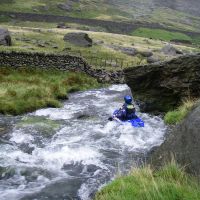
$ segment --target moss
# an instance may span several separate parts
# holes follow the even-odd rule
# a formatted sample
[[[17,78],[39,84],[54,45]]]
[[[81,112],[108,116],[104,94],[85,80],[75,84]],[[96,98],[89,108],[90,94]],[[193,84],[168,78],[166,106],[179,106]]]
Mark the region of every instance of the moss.
[[[138,169],[134,169],[129,175],[125,176],[119,177],[115,180],[106,186],[100,191],[96,194],[95,200],[162,200],[179,200],[177,199],[184,200],[198,200],[200,197],[200,186],[196,180],[185,173],[184,170],[174,163],[171,163],[156,171],[151,169],[150,167],[146,167]]]

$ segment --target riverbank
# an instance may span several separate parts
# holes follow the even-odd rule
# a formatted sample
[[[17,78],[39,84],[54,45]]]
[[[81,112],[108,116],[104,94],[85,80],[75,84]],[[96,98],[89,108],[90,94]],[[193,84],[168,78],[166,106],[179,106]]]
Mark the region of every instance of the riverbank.
[[[184,168],[179,167],[178,165],[173,162],[167,165],[166,165],[161,169],[156,171],[148,167],[136,169],[132,170],[129,175],[120,177],[115,180],[105,187],[99,192],[96,195],[95,200],[146,200],[166,200],[189,199],[196,200],[200,199],[200,186],[194,178],[188,175],[184,172]]]
[[[50,70],[30,69],[20,68],[16,70],[9,68],[0,67],[0,72],[0,113],[5,114],[17,115],[28,112],[31,112],[37,109],[47,107],[60,107],[61,105],[60,99],[67,99],[67,94],[71,92],[84,90],[94,88],[100,87],[100,84],[94,79],[85,74],[81,73],[70,72],[66,72],[55,70]]]

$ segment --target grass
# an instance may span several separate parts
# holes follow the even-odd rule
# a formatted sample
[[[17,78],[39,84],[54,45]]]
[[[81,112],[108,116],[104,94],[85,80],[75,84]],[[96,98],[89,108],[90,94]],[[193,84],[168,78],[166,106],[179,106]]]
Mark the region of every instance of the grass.
[[[101,40],[101,43],[94,44],[91,48],[87,48],[76,46],[68,42],[64,42],[63,39],[64,35],[70,32],[79,32],[81,30],[70,29],[42,28],[37,28],[23,27],[4,25],[5,28],[8,28],[12,35],[13,44],[14,45],[10,47],[0,46],[0,51],[6,51],[29,52],[42,52],[64,54],[69,54],[81,56],[85,58],[94,68],[105,68],[109,70],[121,70],[121,68],[140,65],[141,64],[146,64],[146,58],[144,58],[139,55],[134,56],[130,56],[118,50],[113,49],[111,45],[135,48],[139,51],[151,51],[157,56],[163,60],[167,57],[165,55],[161,54],[160,50],[165,44],[164,42],[157,40],[149,40],[145,38],[135,36],[131,36],[101,32],[81,31],[81,32],[85,32],[93,39],[94,43]],[[191,52],[198,51],[196,48],[183,46],[184,45],[173,45],[184,52]],[[40,23],[36,25],[42,26],[42,24]]]
[[[59,8],[58,5],[60,3],[66,3],[66,0],[61,0],[57,1],[53,0],[28,0],[30,1],[23,0],[7,1],[3,0],[3,2],[0,2],[0,11],[13,11],[35,13],[45,14],[49,14],[67,16],[85,18],[91,18],[93,19],[98,18],[103,15],[103,16],[107,16],[107,17],[103,19],[116,20],[123,20],[130,15],[126,12],[122,11],[116,6],[114,6],[104,2],[103,0],[92,0],[94,1],[87,0],[83,0],[78,2],[74,2],[71,7],[71,10],[69,11],[64,10]]]
[[[96,195],[94,199],[97,200],[200,200],[200,186],[194,178],[189,176],[185,173],[183,168],[180,168],[176,163],[171,163],[156,171],[151,169],[150,167],[146,167],[137,169],[133,169],[129,175],[125,176],[119,177],[115,180],[103,188]]]
[[[81,0],[78,2],[73,2],[70,11],[63,10],[58,7],[58,3],[66,3],[66,0],[58,0],[60,1],[52,0],[1,0],[0,5],[0,11],[23,12],[46,14],[66,16],[76,17],[81,18],[100,19],[104,20],[123,21],[127,21],[149,23],[156,23],[161,24],[167,27],[175,29],[193,31],[199,31],[200,29],[199,17],[191,15],[186,12],[180,12],[175,9],[171,9],[164,7],[159,7],[152,5],[152,3],[147,0],[123,0],[109,1],[107,2],[103,0]],[[148,8],[153,6],[152,11]]]
[[[92,88],[95,88],[100,86],[95,79],[89,77],[85,74],[81,73],[69,72],[65,72],[53,70],[48,70],[30,69],[20,68],[16,70],[0,67],[0,113],[5,114],[19,115],[20,114],[33,111],[39,108],[50,107],[59,107],[62,105],[59,100],[62,99],[66,99],[69,92],[84,90]]]
[[[143,37],[157,39],[161,40],[168,41],[175,39],[191,41],[192,39],[188,36],[182,33],[166,31],[167,30],[157,29],[144,28],[140,28],[136,30],[131,34],[133,35]]]
[[[168,124],[173,125],[171,124],[176,124],[180,122],[184,119],[194,106],[195,105],[197,101],[193,100],[188,100],[184,101],[182,105],[177,108],[176,110],[167,112],[164,118],[165,123]]]

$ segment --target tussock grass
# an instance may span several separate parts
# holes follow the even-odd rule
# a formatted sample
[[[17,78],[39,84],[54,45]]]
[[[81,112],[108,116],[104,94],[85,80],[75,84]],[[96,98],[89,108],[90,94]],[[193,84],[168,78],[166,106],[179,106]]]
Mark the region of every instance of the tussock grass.
[[[177,110],[167,112],[164,118],[165,123],[168,124],[176,124],[182,121],[193,107],[197,102],[197,100],[191,100],[190,99],[183,101],[183,104],[176,109]]]
[[[200,186],[194,178],[187,175],[184,171],[184,169],[179,167],[176,163],[172,162],[172,163],[168,164],[159,170],[155,171],[148,166],[143,168],[133,169],[129,175],[120,177],[115,180],[101,190],[96,195],[94,199],[97,200],[200,200]]]
[[[0,70],[0,113],[5,114],[19,115],[20,114],[33,111],[39,108],[48,107],[61,107],[60,99],[66,99],[69,92],[84,90],[91,88],[95,88],[100,86],[95,79],[89,77],[85,74],[81,73],[69,72],[64,72],[53,70],[48,70],[30,69],[20,68],[16,70],[2,67]]]

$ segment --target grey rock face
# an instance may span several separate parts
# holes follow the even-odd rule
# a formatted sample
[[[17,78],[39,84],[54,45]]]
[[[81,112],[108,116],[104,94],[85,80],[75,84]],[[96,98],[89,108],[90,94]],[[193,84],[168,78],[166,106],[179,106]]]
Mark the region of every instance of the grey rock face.
[[[140,54],[144,57],[152,57],[153,55],[154,54],[150,51],[140,51],[139,54]]]
[[[155,63],[160,61],[160,58],[159,60],[158,56],[153,55],[149,57],[147,57],[147,62],[150,64]]]
[[[131,47],[127,47],[112,45],[107,46],[115,50],[120,51],[125,54],[129,55],[134,56],[138,53],[137,49]]]
[[[93,43],[92,39],[88,37],[90,36],[86,33],[78,32],[79,33],[73,32],[73,33],[69,33],[64,36],[64,41],[67,41],[75,45],[83,47],[91,47]]]
[[[151,155],[149,160],[153,165],[158,167],[162,165],[165,161],[171,161],[172,155],[176,158],[175,159],[181,166],[185,166],[188,172],[199,176],[200,178],[200,122],[200,105],[199,105],[191,111],[184,121],[176,127],[171,132],[167,137],[166,140],[161,146],[154,150]]]
[[[8,30],[1,28],[0,29],[0,45],[11,46],[12,43],[10,34]]]
[[[192,55],[182,56],[167,62],[153,64],[141,66],[130,68],[124,70],[126,82],[129,86],[135,96],[135,98],[152,106],[148,107],[151,110],[146,110],[147,112],[153,111],[157,111],[164,112],[175,108],[181,101],[184,98],[190,97],[199,98],[200,96],[199,87],[200,89],[200,54]]]
[[[178,53],[179,55],[184,54],[179,50],[177,49],[173,46],[169,44],[165,46],[164,46],[161,51],[163,53],[166,55],[176,56]]]

